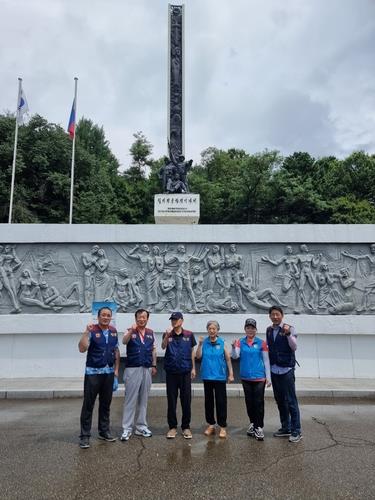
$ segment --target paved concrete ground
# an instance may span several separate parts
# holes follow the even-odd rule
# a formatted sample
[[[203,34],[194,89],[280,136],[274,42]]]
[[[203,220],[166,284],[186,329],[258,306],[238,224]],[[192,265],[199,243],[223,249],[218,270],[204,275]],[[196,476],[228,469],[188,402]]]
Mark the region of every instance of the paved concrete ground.
[[[193,440],[187,442],[180,435],[173,441],[165,440],[166,424],[166,401],[164,397],[150,398],[149,421],[155,436],[147,439],[132,437],[129,442],[106,443],[96,439],[95,428],[90,449],[81,451],[78,446],[80,399],[18,400],[0,400],[0,489],[0,499],[146,499],[259,499],[371,499],[375,498],[375,406],[367,400],[334,400],[334,404],[327,404],[327,399],[302,399],[301,406],[304,440],[297,444],[291,444],[285,439],[272,438],[272,431],[278,428],[277,411],[271,398],[266,401],[265,442],[258,442],[246,436],[247,420],[243,398],[230,398],[228,404],[229,438],[221,441],[218,437],[207,438],[201,434],[204,427],[203,398],[193,398],[192,421]],[[122,398],[116,398],[112,405],[112,430],[119,435],[122,410]]]

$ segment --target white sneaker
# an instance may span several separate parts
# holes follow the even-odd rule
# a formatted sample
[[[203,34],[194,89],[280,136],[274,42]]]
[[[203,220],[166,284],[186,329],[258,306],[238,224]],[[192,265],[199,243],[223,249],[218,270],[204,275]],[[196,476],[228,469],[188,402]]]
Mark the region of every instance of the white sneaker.
[[[301,433],[297,432],[292,432],[289,438],[289,442],[293,443],[297,443],[302,440],[303,437],[302,437]]]
[[[121,441],[128,441],[130,439],[132,432],[128,430],[124,430],[120,438]]]
[[[264,440],[264,433],[262,428],[258,427],[259,428],[255,428],[254,433],[254,437],[255,435],[256,440]]]
[[[138,436],[146,437],[150,437],[152,436],[152,432],[147,428],[140,430],[136,429],[134,434]]]

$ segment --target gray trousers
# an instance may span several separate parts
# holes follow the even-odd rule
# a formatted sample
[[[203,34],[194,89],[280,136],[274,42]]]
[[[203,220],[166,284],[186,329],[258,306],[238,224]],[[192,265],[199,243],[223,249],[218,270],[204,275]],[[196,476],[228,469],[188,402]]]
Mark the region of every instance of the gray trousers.
[[[152,381],[151,372],[151,368],[139,367],[129,367],[124,370],[125,395],[124,402],[122,425],[124,431],[127,430],[131,432],[135,423],[136,429],[141,430],[148,428],[147,420],[146,419],[148,399]]]

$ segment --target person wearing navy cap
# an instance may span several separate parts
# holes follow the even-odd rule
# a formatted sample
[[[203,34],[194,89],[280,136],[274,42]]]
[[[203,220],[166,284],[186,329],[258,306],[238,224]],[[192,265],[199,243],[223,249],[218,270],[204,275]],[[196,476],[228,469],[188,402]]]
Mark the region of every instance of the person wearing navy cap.
[[[195,378],[195,358],[194,349],[196,342],[193,332],[183,329],[184,318],[182,313],[177,311],[172,313],[170,317],[171,323],[171,327],[168,328],[163,336],[162,345],[162,349],[165,349],[164,368],[166,372],[166,386],[168,406],[167,415],[169,430],[167,434],[167,439],[171,439],[176,438],[178,425],[176,411],[178,394],[180,397],[182,412],[182,417],[181,428],[184,439],[192,439],[192,434],[190,429],[191,411],[191,380]]]

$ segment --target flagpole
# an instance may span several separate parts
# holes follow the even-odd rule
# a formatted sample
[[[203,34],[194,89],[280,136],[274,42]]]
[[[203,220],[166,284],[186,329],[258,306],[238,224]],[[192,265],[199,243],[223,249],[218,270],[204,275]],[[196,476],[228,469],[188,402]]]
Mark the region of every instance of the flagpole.
[[[14,143],[13,159],[12,166],[11,188],[10,195],[10,199],[9,216],[8,223],[11,224],[12,222],[13,197],[14,195],[15,171],[16,165],[17,145],[18,141],[19,109],[18,110],[21,96],[22,84],[22,78],[18,78],[18,92],[16,112],[15,138]]]
[[[74,78],[75,82],[74,102],[75,112],[74,134],[73,136],[72,149],[71,172],[71,176],[70,199],[70,205],[69,220],[69,224],[72,224],[73,208],[73,204],[74,182],[74,177],[75,155],[75,151],[76,129],[77,107],[77,86],[78,78],[76,77]]]

